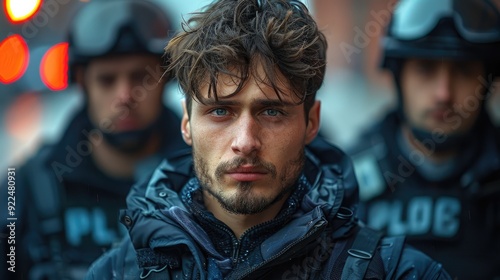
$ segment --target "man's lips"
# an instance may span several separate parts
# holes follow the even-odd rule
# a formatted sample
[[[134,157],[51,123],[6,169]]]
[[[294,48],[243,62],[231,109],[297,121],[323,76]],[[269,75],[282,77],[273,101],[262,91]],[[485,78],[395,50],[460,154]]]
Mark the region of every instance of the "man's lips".
[[[440,110],[434,110],[430,112],[430,115],[435,119],[439,121],[444,121],[446,117],[448,117],[452,115],[449,110],[444,110],[438,109]]]
[[[137,129],[140,127],[139,123],[136,118],[126,117],[128,118],[122,119],[117,119],[116,122],[116,126],[118,130],[130,130]]]
[[[240,167],[238,168],[229,170],[226,173],[228,176],[237,181],[256,181],[261,179],[265,177],[268,173],[268,171],[262,168],[256,167]]]

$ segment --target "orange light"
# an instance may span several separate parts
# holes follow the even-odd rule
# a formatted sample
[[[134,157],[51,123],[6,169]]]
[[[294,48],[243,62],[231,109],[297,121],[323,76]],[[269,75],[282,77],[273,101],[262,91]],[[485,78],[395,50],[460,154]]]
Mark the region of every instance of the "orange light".
[[[0,82],[6,84],[14,82],[22,76],[26,70],[29,62],[29,50],[27,44],[23,38],[19,35],[15,34],[4,39],[0,44]]]
[[[4,8],[8,17],[9,21],[13,23],[19,23],[25,21],[34,16],[39,9],[41,5],[42,0],[5,0]]]
[[[68,43],[64,42],[55,45],[48,50],[44,55],[41,62],[40,67],[40,74],[42,82],[51,90],[62,90],[66,88],[68,83],[67,75],[68,65]]]

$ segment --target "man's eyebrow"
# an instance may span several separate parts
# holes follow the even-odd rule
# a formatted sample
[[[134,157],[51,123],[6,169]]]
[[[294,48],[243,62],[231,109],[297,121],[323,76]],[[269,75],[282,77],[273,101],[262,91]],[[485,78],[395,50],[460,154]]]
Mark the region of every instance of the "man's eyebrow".
[[[234,100],[225,100],[217,99],[219,100],[211,99],[201,99],[200,102],[201,105],[208,106],[228,106],[237,105],[241,102],[238,102]]]
[[[277,99],[276,100],[266,99],[254,99],[251,103],[259,105],[263,107],[284,107],[295,106],[300,105],[295,103],[286,101],[281,101]],[[241,102],[234,100],[224,100],[218,99],[220,100],[210,99],[202,99],[204,100],[200,100],[201,104],[207,106],[232,106],[241,104]]]
[[[286,107],[299,105],[297,104],[292,102],[276,100],[264,99],[258,99],[254,101],[262,106],[267,107]]]

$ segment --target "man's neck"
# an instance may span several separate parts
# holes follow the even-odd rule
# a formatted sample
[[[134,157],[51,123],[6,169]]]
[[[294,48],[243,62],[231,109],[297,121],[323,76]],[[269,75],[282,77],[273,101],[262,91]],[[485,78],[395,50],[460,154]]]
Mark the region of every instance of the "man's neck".
[[[225,209],[221,206],[218,200],[204,190],[203,194],[205,206],[214,216],[228,226],[233,232],[238,239],[242,236],[244,232],[253,227],[260,224],[264,223],[273,219],[277,216],[286,200],[287,200],[289,196],[285,196],[280,200],[276,202],[268,208],[261,212],[256,214],[247,215],[231,213]]]
[[[128,179],[133,179],[137,162],[157,152],[160,147],[160,137],[154,135],[144,146],[144,148],[137,152],[130,154],[124,153],[118,150],[105,141],[105,140],[98,144],[93,146],[93,150],[91,155],[98,168],[105,174],[113,178]]]

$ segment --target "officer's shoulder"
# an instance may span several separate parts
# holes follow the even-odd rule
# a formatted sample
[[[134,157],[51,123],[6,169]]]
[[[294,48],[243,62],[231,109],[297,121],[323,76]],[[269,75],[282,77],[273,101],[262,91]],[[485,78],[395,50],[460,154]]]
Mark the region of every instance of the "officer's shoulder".
[[[382,132],[383,130],[385,120],[375,123],[361,131],[359,135],[351,144],[347,145],[345,149],[347,154],[352,155],[360,154],[372,149],[378,145],[385,143],[384,137]]]
[[[43,144],[31,154],[27,156],[24,160],[16,164],[17,172],[20,173],[29,172],[29,170],[37,169],[41,169],[50,164],[50,159],[53,153],[55,148],[55,144]]]
[[[366,201],[382,193],[385,189],[386,184],[382,174],[383,174],[383,170],[381,169],[380,162],[383,161],[387,154],[387,146],[380,133],[376,131],[369,131],[363,138],[356,147],[347,151],[352,161],[359,187],[360,201]]]

